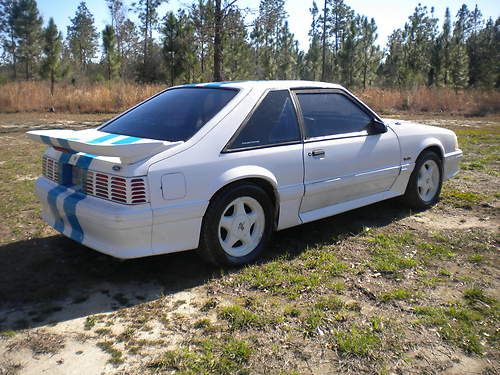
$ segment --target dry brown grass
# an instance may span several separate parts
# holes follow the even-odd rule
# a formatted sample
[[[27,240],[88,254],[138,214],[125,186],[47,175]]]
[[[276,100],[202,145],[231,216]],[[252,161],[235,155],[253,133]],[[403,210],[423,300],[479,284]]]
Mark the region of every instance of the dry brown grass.
[[[0,86],[0,112],[19,112],[34,111],[43,112],[47,111],[52,107],[58,112],[87,113],[109,113],[120,112],[165,88],[165,85],[143,85],[131,83],[107,83],[76,86],[69,84],[62,84],[56,85],[54,96],[50,96],[50,86],[48,82],[10,82]]]
[[[403,112],[418,113],[440,113],[455,114],[473,116],[481,116],[500,112],[500,90],[483,90],[469,89],[460,91],[456,91],[448,88],[433,88],[421,87],[413,90],[381,89],[382,88],[370,88],[363,91],[355,92],[358,96],[376,111],[383,113]]]
[[[50,97],[49,82],[10,82],[0,86],[0,112],[46,112],[52,107],[58,112],[85,113],[114,113],[122,111],[161,90],[167,86],[160,84],[154,84],[150,85],[118,82],[81,85],[77,86],[63,83],[56,85],[55,95]],[[494,113],[500,113],[500,90],[472,90],[456,91],[445,88],[432,88],[423,87],[412,90],[407,90],[372,88],[355,92],[360,98],[377,111],[383,113],[403,112],[418,113],[441,113],[478,116]]]

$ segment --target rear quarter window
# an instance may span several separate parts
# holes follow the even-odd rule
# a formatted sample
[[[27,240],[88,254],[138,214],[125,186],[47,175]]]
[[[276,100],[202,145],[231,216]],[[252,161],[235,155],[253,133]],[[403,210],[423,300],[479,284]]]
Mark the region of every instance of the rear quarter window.
[[[189,139],[234,98],[239,91],[235,89],[215,88],[205,88],[201,87],[191,88],[186,87],[168,90],[152,98],[104,126],[100,130],[105,132],[136,137],[170,141],[185,141]]]

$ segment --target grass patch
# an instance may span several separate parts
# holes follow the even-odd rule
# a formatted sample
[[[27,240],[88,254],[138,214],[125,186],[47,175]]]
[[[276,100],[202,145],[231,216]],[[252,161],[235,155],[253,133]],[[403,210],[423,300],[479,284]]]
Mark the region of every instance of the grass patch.
[[[115,366],[121,364],[124,362],[122,354],[122,352],[113,346],[113,344],[109,341],[102,341],[97,343],[97,346],[103,351],[109,354],[112,357],[107,361]]]
[[[443,244],[439,244],[423,242],[417,245],[418,249],[423,253],[424,258],[436,258],[444,259],[448,258],[449,259],[455,257],[456,255],[450,248]]]
[[[149,362],[148,367],[153,372],[177,372],[185,374],[216,374],[225,375],[246,373],[247,367],[252,351],[248,343],[228,336],[216,339],[212,338],[196,341],[188,348],[182,348],[177,350],[165,352],[162,356],[155,360]]]
[[[246,329],[252,327],[256,328],[260,328],[271,322],[270,318],[261,314],[257,314],[241,306],[237,305],[231,305],[229,306],[225,306],[220,308],[218,316],[222,319],[226,320],[229,325],[231,330],[235,330]]]
[[[87,316],[84,325],[84,329],[86,330],[90,330],[95,326],[98,321],[98,317],[94,315],[90,315],[92,316]]]
[[[207,318],[201,318],[194,323],[194,328],[199,329],[210,329],[212,328],[212,324],[210,320]]]
[[[312,336],[318,332],[318,329],[322,323],[326,315],[325,311],[317,308],[313,308],[307,312],[303,318],[303,325],[306,336]]]
[[[479,302],[481,302],[488,305],[494,305],[498,302],[493,298],[486,295],[483,290],[476,286],[475,286],[465,290],[463,296],[466,301],[471,304],[475,304]]]
[[[469,255],[467,259],[471,262],[477,264],[482,262],[484,258],[483,255],[475,253],[476,254],[473,254]]]
[[[364,357],[369,356],[380,343],[380,338],[369,328],[352,325],[346,330],[337,330],[334,336],[337,348],[340,353],[344,355],[348,355]]]
[[[16,334],[16,332],[12,330],[3,330],[5,331],[0,331],[0,338],[7,338],[5,339],[13,338]]]
[[[386,302],[396,300],[406,300],[411,298],[413,294],[412,292],[406,289],[401,288],[397,288],[390,291],[386,292],[380,294],[379,299],[382,301]]]
[[[337,278],[348,269],[348,265],[342,262],[337,259],[334,251],[331,247],[319,245],[315,247],[307,249],[298,256],[292,259],[287,255],[283,256],[278,259],[262,264],[256,264],[247,267],[231,278],[232,285],[239,285],[244,284],[250,288],[271,293],[277,295],[283,295],[290,299],[295,299],[304,294],[310,291],[314,291],[321,287],[337,291],[344,289],[343,283]]]
[[[403,255],[402,249],[406,246],[413,245],[415,241],[414,236],[410,233],[406,232],[402,234],[378,234],[368,237],[367,241],[372,245],[372,255],[369,264],[370,268],[376,271],[388,273],[393,273],[401,270],[415,267],[417,264],[417,260]]]
[[[495,329],[499,318],[499,308],[497,300],[486,295],[483,290],[477,287],[473,287],[465,290],[463,296],[467,305],[456,302],[445,307],[423,306],[415,307],[415,313],[421,318],[416,322],[418,323],[430,326],[438,327],[441,336],[446,340],[460,347],[469,352],[479,354],[483,354],[485,349],[483,342],[488,340],[493,348],[498,344],[498,334]]]
[[[460,190],[448,187],[444,187],[441,197],[445,202],[454,206],[458,208],[472,208],[472,206],[482,204],[485,200],[485,196],[473,192]]]

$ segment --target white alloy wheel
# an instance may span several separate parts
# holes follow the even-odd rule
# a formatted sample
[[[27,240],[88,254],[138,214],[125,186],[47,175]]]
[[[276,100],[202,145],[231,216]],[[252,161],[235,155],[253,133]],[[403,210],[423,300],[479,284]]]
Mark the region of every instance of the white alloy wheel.
[[[439,188],[440,180],[440,171],[439,167],[435,161],[431,159],[427,159],[422,165],[418,173],[417,182],[417,189],[419,197],[425,202],[429,202],[433,200]]]
[[[250,253],[259,245],[265,229],[265,221],[266,219],[264,211],[260,203],[254,198],[247,196],[243,196],[235,199],[227,205],[220,218],[218,228],[218,236],[219,242],[223,250],[229,255],[235,257],[241,257]]]

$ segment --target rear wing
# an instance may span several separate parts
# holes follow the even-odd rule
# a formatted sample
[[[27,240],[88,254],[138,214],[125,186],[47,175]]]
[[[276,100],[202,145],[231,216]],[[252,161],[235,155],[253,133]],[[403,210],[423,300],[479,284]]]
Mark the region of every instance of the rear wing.
[[[36,130],[27,132],[27,135],[30,139],[44,143],[50,146],[62,148],[71,152],[80,152],[97,156],[119,157],[122,164],[131,164],[168,149],[184,142],[181,141],[173,142],[141,138],[123,135],[113,134],[100,131],[96,129],[89,129],[80,131],[68,130]]]

